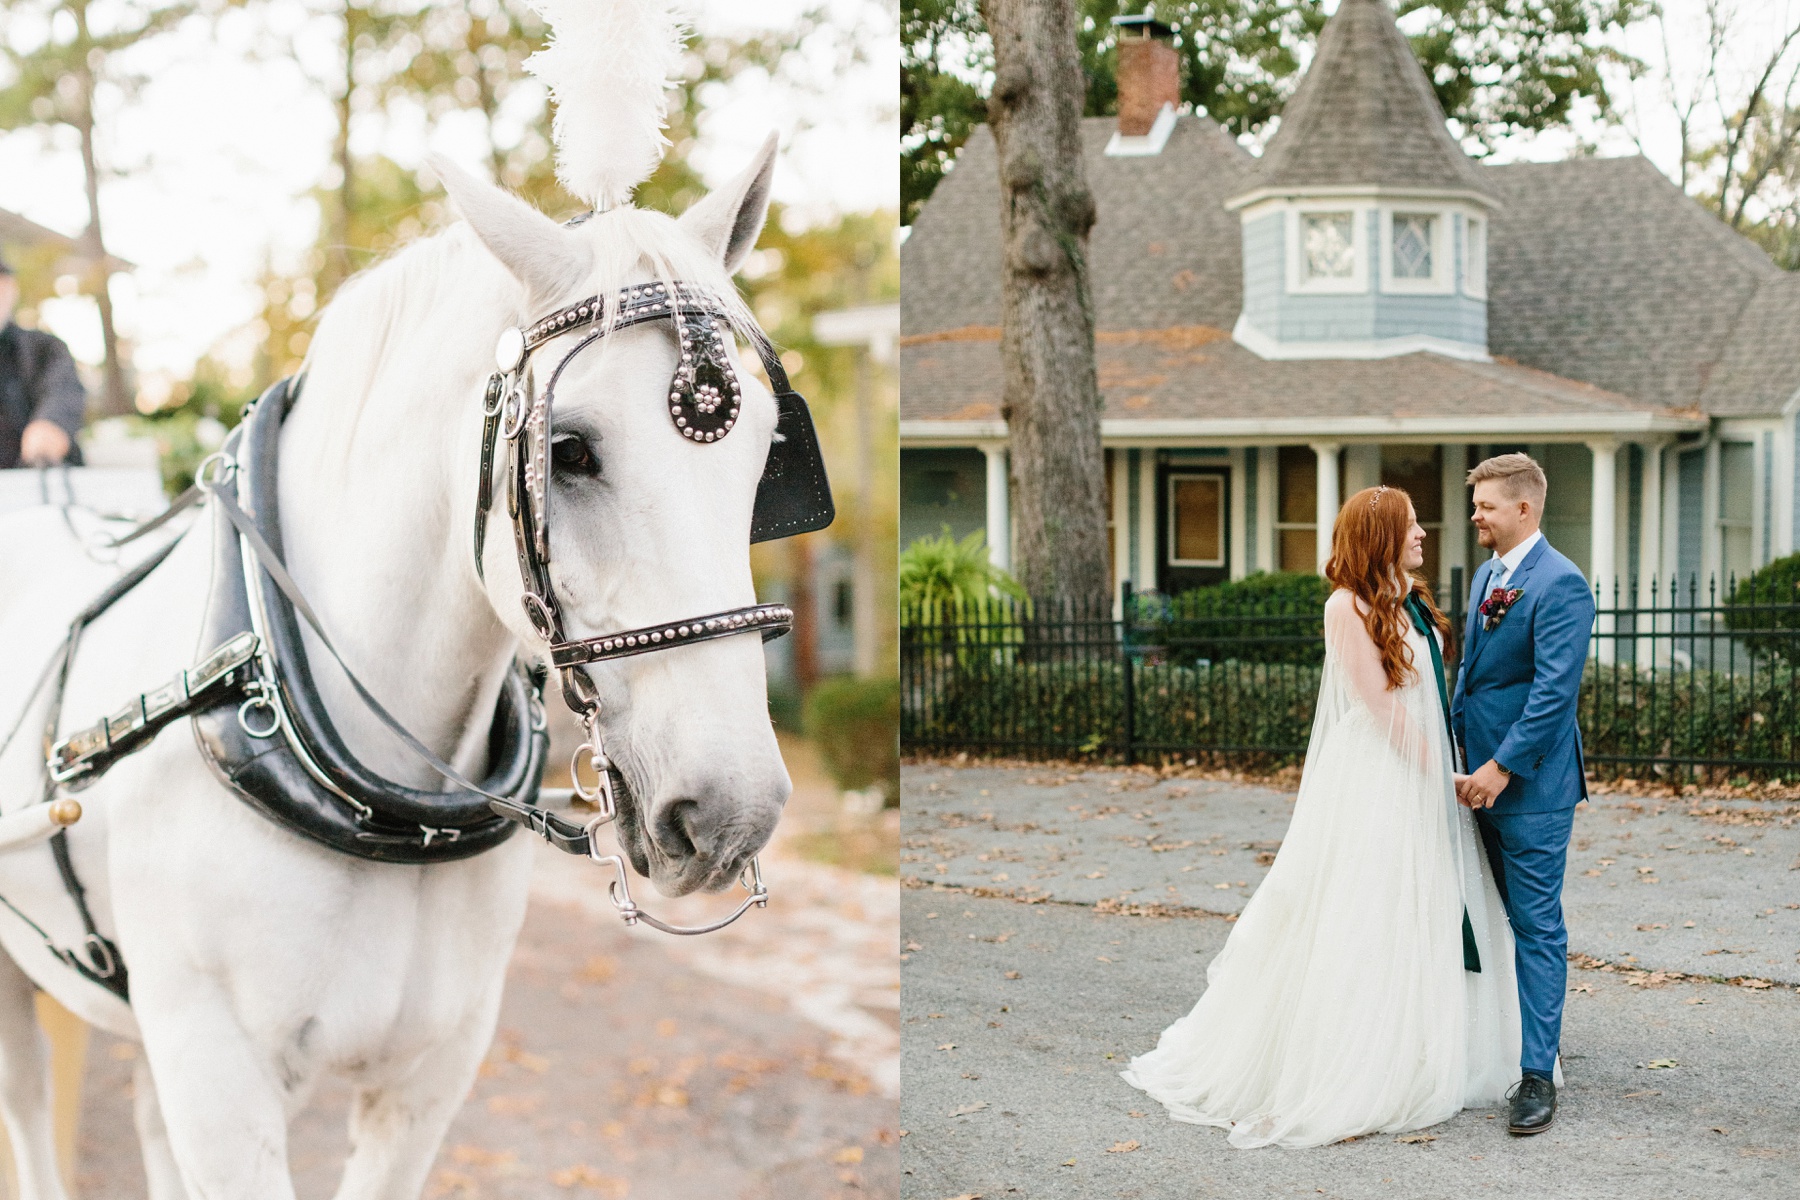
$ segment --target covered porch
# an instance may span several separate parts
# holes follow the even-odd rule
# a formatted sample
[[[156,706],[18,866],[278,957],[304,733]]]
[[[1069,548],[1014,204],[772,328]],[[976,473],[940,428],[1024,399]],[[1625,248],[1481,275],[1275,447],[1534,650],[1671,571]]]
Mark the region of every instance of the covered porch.
[[[1466,572],[1484,558],[1468,519],[1472,499],[1463,478],[1474,463],[1496,454],[1524,450],[1544,465],[1549,483],[1544,534],[1598,585],[1619,587],[1623,602],[1647,601],[1651,580],[1739,577],[1794,548],[1793,509],[1793,464],[1747,433],[1718,432],[1703,417],[1639,411],[1557,428],[1553,421],[1406,419],[1291,422],[1107,420],[1102,423],[1113,584],[1173,594],[1262,571],[1317,571],[1329,550],[1328,529],[1345,496],[1379,482],[1407,490],[1428,532],[1426,574],[1445,590],[1459,566]],[[902,429],[902,544],[947,525],[959,535],[983,528],[995,563],[1011,564],[1010,494],[1004,424],[996,421],[906,421]]]

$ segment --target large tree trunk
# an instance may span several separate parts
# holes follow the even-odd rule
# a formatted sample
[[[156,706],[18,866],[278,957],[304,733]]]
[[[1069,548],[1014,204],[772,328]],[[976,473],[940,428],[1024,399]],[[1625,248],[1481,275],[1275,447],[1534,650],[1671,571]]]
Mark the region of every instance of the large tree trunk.
[[[1084,82],[1079,62],[1072,0],[982,0],[981,8],[994,46],[996,76],[988,111],[998,149],[1004,248],[1002,279],[1003,416],[1008,421],[1013,475],[1017,573],[1026,590],[1037,600],[1096,602],[1109,593],[1099,399],[1094,358],[1094,327],[1087,280],[1087,242],[1095,207],[1085,179],[1080,124]]]

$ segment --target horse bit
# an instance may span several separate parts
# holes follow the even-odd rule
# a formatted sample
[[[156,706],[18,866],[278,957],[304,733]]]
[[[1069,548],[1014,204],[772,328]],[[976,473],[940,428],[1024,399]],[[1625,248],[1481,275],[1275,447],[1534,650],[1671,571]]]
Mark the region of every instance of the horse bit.
[[[623,855],[601,853],[596,833],[619,814],[612,777],[615,769],[602,741],[600,697],[585,665],[755,631],[767,641],[792,629],[793,613],[785,604],[759,604],[586,639],[569,639],[549,570],[551,558],[548,524],[551,414],[556,384],[573,358],[611,332],[646,322],[672,321],[680,355],[666,394],[669,416],[679,435],[698,444],[713,444],[730,433],[739,416],[743,389],[726,351],[727,309],[712,295],[688,285],[657,282],[622,289],[611,304],[597,295],[547,315],[525,329],[507,328],[496,345],[496,370],[485,391],[474,535],[476,570],[481,575],[487,516],[494,499],[496,457],[504,440],[509,469],[507,500],[523,587],[521,603],[534,630],[547,642],[565,702],[581,722],[588,739],[574,750],[569,767],[573,793],[598,812],[580,829],[540,809],[491,798],[489,806],[570,853],[580,853],[615,870],[608,894],[627,925],[646,924],[670,934],[698,934],[724,928],[753,906],[767,907],[768,892],[756,857],[740,872],[739,883],[750,893],[728,918],[700,927],[677,927],[659,920],[635,905]],[[534,388],[532,354],[558,337],[580,330],[587,332],[555,365],[541,393]],[[753,339],[776,392],[787,393],[785,372],[766,338]],[[583,756],[594,777],[591,786],[582,780]]]

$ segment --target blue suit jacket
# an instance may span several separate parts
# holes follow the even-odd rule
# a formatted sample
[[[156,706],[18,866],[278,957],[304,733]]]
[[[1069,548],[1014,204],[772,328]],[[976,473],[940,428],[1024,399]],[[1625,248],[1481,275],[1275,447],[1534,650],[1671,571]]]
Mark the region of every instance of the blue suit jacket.
[[[1489,810],[1495,815],[1553,812],[1571,808],[1586,796],[1582,751],[1576,717],[1579,690],[1595,616],[1595,601],[1579,568],[1542,539],[1523,559],[1508,585],[1524,593],[1493,631],[1487,631],[1478,607],[1491,591],[1498,564],[1493,558],[1476,569],[1472,585],[1460,667],[1451,708],[1452,726],[1470,771],[1491,759],[1512,772],[1512,779]]]

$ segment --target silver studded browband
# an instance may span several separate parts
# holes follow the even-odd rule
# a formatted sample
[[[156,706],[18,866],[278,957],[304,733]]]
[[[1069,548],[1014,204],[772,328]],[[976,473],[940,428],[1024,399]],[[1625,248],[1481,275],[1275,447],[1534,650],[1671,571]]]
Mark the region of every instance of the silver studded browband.
[[[552,647],[553,666],[559,670],[605,660],[627,657],[655,650],[754,631],[761,631],[765,642],[792,629],[793,613],[787,605],[762,604],[724,612],[697,619],[632,630],[578,641],[559,642]]]

